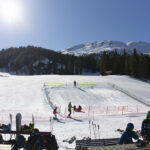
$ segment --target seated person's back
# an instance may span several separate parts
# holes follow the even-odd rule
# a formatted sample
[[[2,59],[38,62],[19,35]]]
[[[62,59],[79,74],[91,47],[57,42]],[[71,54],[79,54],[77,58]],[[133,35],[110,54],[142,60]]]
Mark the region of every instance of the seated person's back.
[[[138,135],[133,131],[134,125],[132,123],[128,123],[126,129],[123,133],[119,141],[119,144],[129,144],[133,143],[132,137],[133,138],[137,140],[138,139]]]

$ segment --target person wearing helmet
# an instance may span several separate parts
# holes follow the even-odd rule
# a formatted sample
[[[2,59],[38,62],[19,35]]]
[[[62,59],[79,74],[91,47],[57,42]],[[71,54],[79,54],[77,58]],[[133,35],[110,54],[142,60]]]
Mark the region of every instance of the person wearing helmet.
[[[141,134],[143,138],[149,141],[150,141],[150,112],[149,110],[146,114],[146,119],[143,120],[141,128]]]
[[[133,131],[134,127],[133,123],[128,123],[126,129],[123,133],[120,139],[119,140],[119,144],[132,144],[133,142],[132,138],[135,138],[133,139],[138,140],[138,135]]]

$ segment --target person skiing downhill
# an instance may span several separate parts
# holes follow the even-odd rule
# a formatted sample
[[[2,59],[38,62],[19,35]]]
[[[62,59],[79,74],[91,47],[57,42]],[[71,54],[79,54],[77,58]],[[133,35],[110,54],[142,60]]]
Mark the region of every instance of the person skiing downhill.
[[[72,113],[71,109],[73,108],[71,102],[69,102],[68,106],[68,110],[69,112],[68,117],[71,117],[71,113]]]
[[[150,109],[146,114],[146,119],[143,120],[141,128],[141,133],[142,137],[148,141],[150,141]]]
[[[53,111],[54,117],[54,119],[58,119],[57,116],[57,107],[55,107]]]
[[[119,140],[119,144],[132,144],[133,143],[132,138],[135,138],[133,139],[138,140],[138,138],[139,138],[137,134],[133,131],[134,127],[133,123],[128,123],[126,129],[126,131],[124,131],[120,139]]]

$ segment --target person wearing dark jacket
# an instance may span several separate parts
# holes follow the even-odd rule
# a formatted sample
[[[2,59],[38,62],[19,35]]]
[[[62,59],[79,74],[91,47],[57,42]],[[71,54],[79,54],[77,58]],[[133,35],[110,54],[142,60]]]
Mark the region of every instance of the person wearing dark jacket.
[[[134,127],[133,123],[128,123],[127,126],[126,130],[124,131],[119,141],[119,144],[132,144],[133,142],[132,138],[135,138],[133,139],[138,140],[138,135],[133,131]]]
[[[146,114],[146,119],[143,120],[141,129],[141,133],[142,137],[149,141],[150,141],[150,112],[149,110]]]

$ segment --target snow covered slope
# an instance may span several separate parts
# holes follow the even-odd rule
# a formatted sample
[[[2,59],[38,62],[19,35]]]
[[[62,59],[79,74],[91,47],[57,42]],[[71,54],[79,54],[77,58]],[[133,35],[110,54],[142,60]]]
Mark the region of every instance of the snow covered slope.
[[[94,53],[98,54],[104,51],[112,51],[116,50],[120,53],[122,53],[123,50],[126,49],[126,51],[130,52],[134,49],[136,48],[137,52],[139,53],[150,54],[150,43],[146,42],[128,42],[124,43],[126,42],[114,41],[110,41],[104,40],[106,41],[95,42],[83,44],[77,45],[66,49],[61,51],[64,54],[69,54],[78,56],[83,55],[91,54]]]
[[[17,76],[1,73],[0,74],[0,123],[9,123],[9,113],[12,113],[13,117],[13,128],[15,128],[14,121],[15,123],[15,115],[19,112],[21,112],[23,117],[22,123],[30,124],[32,115],[33,113],[35,117],[35,127],[40,129],[42,131],[52,131],[56,136],[57,140],[61,150],[65,149],[67,147],[71,148],[75,147],[75,143],[71,144],[64,143],[63,140],[74,136],[78,139],[90,136],[89,127],[89,120],[93,121],[96,124],[100,124],[100,134],[101,138],[105,138],[120,137],[120,134],[116,131],[118,128],[125,129],[127,122],[133,122],[135,126],[135,129],[140,129],[142,120],[145,118],[145,112],[150,109],[145,105],[137,101],[126,94],[115,89],[111,86],[107,85],[116,85],[121,88],[145,100],[149,101],[150,93],[150,83],[141,81],[127,76],[64,76],[56,75],[22,76]],[[82,105],[84,109],[85,113],[73,113],[72,116],[79,120],[69,119],[64,116],[68,114],[67,107],[69,101],[71,101],[73,105]],[[49,103],[45,97],[45,91],[50,101],[61,108],[61,115],[63,116],[58,115],[58,117],[62,122],[53,121],[50,125],[49,119],[53,116],[53,111]],[[128,106],[128,111],[125,111],[123,116],[122,111],[118,110],[123,106]],[[77,83],[77,87],[73,87],[73,83],[75,79]],[[95,139],[93,132],[92,133],[91,137]],[[90,105],[90,110],[85,108],[89,108]],[[53,130],[51,128],[53,125]]]

